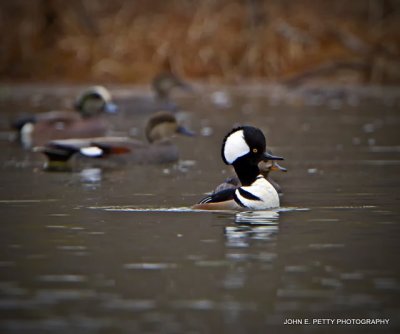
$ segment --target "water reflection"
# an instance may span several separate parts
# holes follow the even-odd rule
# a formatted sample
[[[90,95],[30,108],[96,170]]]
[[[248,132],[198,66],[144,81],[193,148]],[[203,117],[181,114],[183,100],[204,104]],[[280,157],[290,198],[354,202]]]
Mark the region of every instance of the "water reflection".
[[[235,220],[236,226],[228,226],[224,227],[224,233],[226,240],[226,246],[229,247],[242,248],[249,247],[251,240],[271,240],[277,233],[279,229],[278,224],[279,213],[276,211],[250,211],[246,212],[240,212],[235,214]]]
[[[228,292],[232,302],[240,304],[235,300],[236,292],[247,291],[251,293],[254,282],[254,274],[256,273],[263,280],[267,281],[271,280],[271,275],[276,266],[276,262],[278,258],[277,249],[277,237],[279,230],[279,212],[274,210],[249,212],[240,212],[235,214],[234,219],[235,226],[225,226],[224,231],[226,251],[225,258],[229,264],[221,283],[223,289]],[[225,314],[225,320],[228,326],[240,326],[244,309],[240,308],[235,311],[231,309],[229,313]],[[265,308],[265,301],[262,297],[263,302],[247,306],[254,311],[258,308]]]
[[[110,299],[105,302],[104,301],[103,307],[110,310],[123,311],[149,311],[147,310],[155,309],[157,305],[155,301],[153,300],[145,299],[147,300],[131,299],[123,299],[118,297],[114,297],[112,298],[108,298]]]
[[[102,170],[99,168],[88,168],[84,169],[79,173],[80,177],[82,183],[97,183],[101,181],[102,179]]]
[[[279,213],[276,211],[269,210],[271,211],[254,211],[240,212],[235,215],[235,223],[239,224],[254,225],[276,225],[279,217]]]
[[[125,270],[126,269],[146,270],[159,270],[172,269],[177,267],[177,264],[173,263],[128,263],[124,265]]]
[[[229,226],[224,228],[224,231],[226,239],[226,247],[237,247],[241,248],[245,247],[249,247],[251,240],[271,240],[275,235],[278,231],[278,226],[271,225],[273,226]]]

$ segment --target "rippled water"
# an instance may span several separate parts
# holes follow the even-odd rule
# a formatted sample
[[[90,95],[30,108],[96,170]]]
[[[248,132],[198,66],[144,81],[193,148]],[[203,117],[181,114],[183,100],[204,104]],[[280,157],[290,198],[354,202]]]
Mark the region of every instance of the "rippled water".
[[[206,93],[178,99],[186,111],[182,114],[190,126],[201,135],[194,138],[176,138],[181,150],[182,162],[174,165],[99,168],[95,165],[77,169],[70,173],[49,173],[42,170],[43,160],[40,156],[24,151],[8,140],[11,136],[6,126],[13,115],[32,109],[36,111],[66,104],[77,88],[36,88],[13,91],[3,88],[0,103],[1,112],[0,209],[1,217],[0,232],[0,333],[289,333],[313,332],[336,333],[393,333],[399,330],[400,304],[399,246],[400,182],[399,98],[353,98],[298,104],[292,95],[290,103],[239,90],[230,96],[220,92],[227,103],[213,101],[213,94]],[[235,124],[244,122],[262,127],[274,152],[285,157],[286,174],[275,174],[274,178],[283,187],[282,209],[262,212],[200,212],[190,210],[190,206],[231,173],[219,157],[221,138]],[[127,88],[115,88],[115,93],[123,106],[123,114],[111,119],[117,131],[129,129],[140,134],[145,115],[133,112]],[[389,325],[284,325],[285,319],[390,319]]]

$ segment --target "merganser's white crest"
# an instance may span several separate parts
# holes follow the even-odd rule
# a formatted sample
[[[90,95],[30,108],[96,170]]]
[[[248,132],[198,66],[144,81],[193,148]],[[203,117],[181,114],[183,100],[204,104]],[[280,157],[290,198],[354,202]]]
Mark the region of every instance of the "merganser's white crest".
[[[229,164],[231,164],[237,159],[245,155],[250,152],[250,148],[246,142],[244,137],[244,133],[242,129],[241,129],[234,132],[227,137],[224,143],[223,153],[225,161]]]

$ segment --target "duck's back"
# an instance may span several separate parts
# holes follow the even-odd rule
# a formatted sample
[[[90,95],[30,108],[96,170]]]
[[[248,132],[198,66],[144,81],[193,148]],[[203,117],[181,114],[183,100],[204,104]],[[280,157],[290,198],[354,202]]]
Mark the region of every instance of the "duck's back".
[[[83,119],[79,117],[76,117],[76,113],[72,113],[71,117],[66,117],[57,119],[55,118],[44,119],[35,123],[30,134],[31,140],[31,146],[43,145],[52,140],[56,140],[72,138],[89,138],[103,136],[106,134],[107,126],[105,122],[100,118],[91,118]]]

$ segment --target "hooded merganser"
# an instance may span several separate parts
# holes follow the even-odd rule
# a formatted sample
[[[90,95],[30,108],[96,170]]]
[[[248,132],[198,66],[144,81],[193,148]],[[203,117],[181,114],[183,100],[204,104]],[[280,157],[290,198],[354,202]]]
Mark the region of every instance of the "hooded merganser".
[[[279,207],[279,196],[276,190],[271,184],[261,173],[258,165],[261,161],[276,160],[283,160],[283,158],[269,154],[266,150],[266,141],[264,135],[260,129],[250,126],[243,126],[234,129],[224,138],[221,152],[223,161],[227,164],[233,166],[241,184],[239,188],[226,189],[206,197],[193,207],[194,209],[213,210],[241,210],[245,209],[254,210],[264,210]]]
[[[148,143],[127,137],[104,137],[75,139],[55,140],[49,142],[44,146],[35,148],[35,151],[43,153],[49,159],[45,169],[52,170],[63,170],[68,169],[68,160],[76,154],[86,157],[93,158],[98,158],[109,157],[108,161],[124,164],[154,164],[176,162],[179,158],[179,151],[177,146],[170,140],[173,135],[178,134],[192,136],[195,134],[178,123],[175,116],[171,112],[160,111],[153,115],[148,121],[145,132]],[[114,159],[110,159],[117,155]]]
[[[266,161],[261,161],[258,165],[260,172],[268,181],[275,189],[281,197],[283,195],[282,190],[280,185],[270,177],[270,171],[276,171],[287,172],[287,169],[279,165],[276,160]],[[223,190],[228,189],[235,189],[241,186],[239,178],[235,176],[226,178],[224,182],[217,186],[213,192],[214,194]],[[268,151],[269,154],[272,154],[272,152]]]
[[[112,101],[111,95],[107,89],[101,86],[93,86],[83,92],[79,96],[74,105],[76,111],[52,111],[38,114],[28,117],[21,118],[14,122],[13,127],[19,131],[19,137],[22,144],[25,148],[29,148],[39,145],[43,145],[51,140],[73,138],[85,138],[105,135],[108,129],[107,123],[100,117],[103,112],[111,113],[115,113],[118,108]]]

